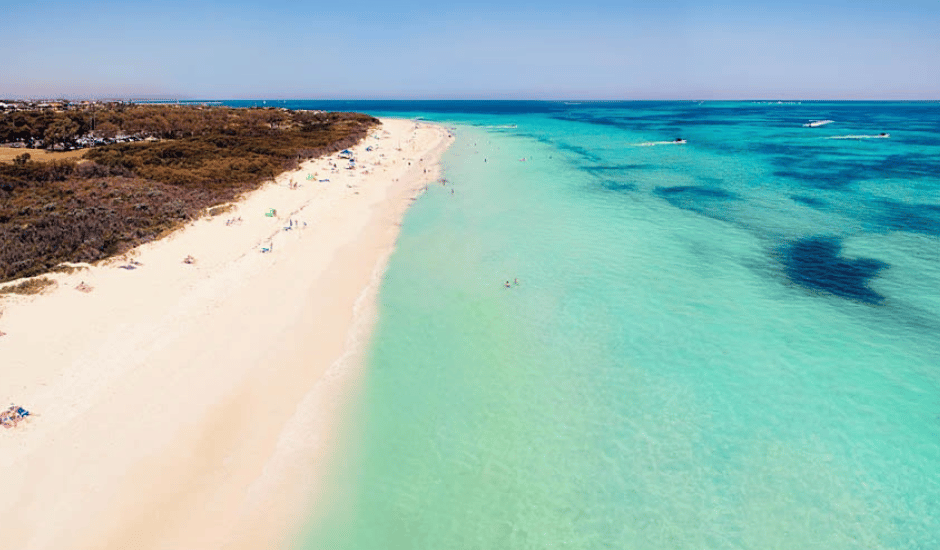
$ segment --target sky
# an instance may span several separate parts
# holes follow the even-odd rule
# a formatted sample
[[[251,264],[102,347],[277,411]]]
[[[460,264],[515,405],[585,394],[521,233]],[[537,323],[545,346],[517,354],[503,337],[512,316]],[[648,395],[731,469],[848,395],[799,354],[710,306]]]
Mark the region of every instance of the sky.
[[[940,99],[940,0],[780,0],[775,2],[713,1],[567,1],[426,0],[333,2],[171,0],[155,2],[0,0],[0,98],[328,99]]]

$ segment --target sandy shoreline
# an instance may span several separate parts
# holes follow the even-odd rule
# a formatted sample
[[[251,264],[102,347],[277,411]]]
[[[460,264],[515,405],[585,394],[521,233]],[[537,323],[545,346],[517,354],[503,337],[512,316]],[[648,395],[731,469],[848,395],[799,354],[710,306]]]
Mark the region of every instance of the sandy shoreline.
[[[0,547],[22,549],[152,549],[279,548],[288,540],[317,484],[316,468],[339,421],[335,414],[357,378],[361,347],[371,327],[378,284],[408,205],[424,186],[438,178],[437,162],[453,138],[441,127],[400,120],[383,120],[383,126],[354,148],[358,169],[348,171],[337,155],[311,161],[247,196],[222,215],[196,221],[165,239],[142,246],[124,258],[69,274],[56,274],[57,288],[37,297],[0,297],[0,404],[17,403],[34,414],[15,429],[0,429],[0,513],[4,519]],[[74,288],[83,282],[94,290],[86,293]]]

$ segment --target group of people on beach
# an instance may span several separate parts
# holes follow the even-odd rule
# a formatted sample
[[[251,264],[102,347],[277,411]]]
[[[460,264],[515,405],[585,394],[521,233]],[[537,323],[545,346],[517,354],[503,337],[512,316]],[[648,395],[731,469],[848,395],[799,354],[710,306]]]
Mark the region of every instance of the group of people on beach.
[[[12,404],[8,409],[0,413],[0,424],[5,428],[15,428],[18,424],[20,422],[30,415],[30,412],[23,408]]]
[[[283,228],[285,232],[296,228],[307,228],[307,222],[299,220],[295,222],[292,218],[289,218],[289,224]]]

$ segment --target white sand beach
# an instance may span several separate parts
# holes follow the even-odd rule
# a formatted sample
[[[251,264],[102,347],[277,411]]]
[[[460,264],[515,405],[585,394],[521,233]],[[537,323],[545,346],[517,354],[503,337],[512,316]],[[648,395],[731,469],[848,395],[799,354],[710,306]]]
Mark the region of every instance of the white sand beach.
[[[175,233],[118,258],[66,274],[51,274],[57,285],[37,296],[0,295],[0,398],[0,409],[15,403],[33,414],[14,428],[0,430],[0,548],[21,550],[283,548],[310,506],[316,506],[317,472],[341,419],[339,410],[361,375],[361,351],[374,319],[376,292],[406,209],[423,188],[439,177],[437,162],[453,138],[443,127],[388,118],[354,149],[356,169],[336,155],[310,161],[234,203],[229,211],[195,221]],[[76,290],[83,282],[90,292]]]

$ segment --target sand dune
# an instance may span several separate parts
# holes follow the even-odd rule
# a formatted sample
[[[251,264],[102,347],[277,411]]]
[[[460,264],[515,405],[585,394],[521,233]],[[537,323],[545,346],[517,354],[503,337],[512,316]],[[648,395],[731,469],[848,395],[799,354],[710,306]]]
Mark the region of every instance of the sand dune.
[[[340,420],[340,409],[360,373],[359,349],[371,326],[378,283],[410,200],[437,177],[437,160],[453,139],[442,127],[399,120],[388,120],[355,148],[356,170],[336,156],[311,161],[244,198],[219,216],[202,218],[172,235],[107,263],[53,276],[58,286],[39,296],[0,297],[0,398],[28,408],[34,415],[14,429],[0,429],[0,510],[4,519],[0,547],[20,549],[148,549],[279,548],[317,492],[317,467]],[[75,290],[83,282],[91,292]]]

